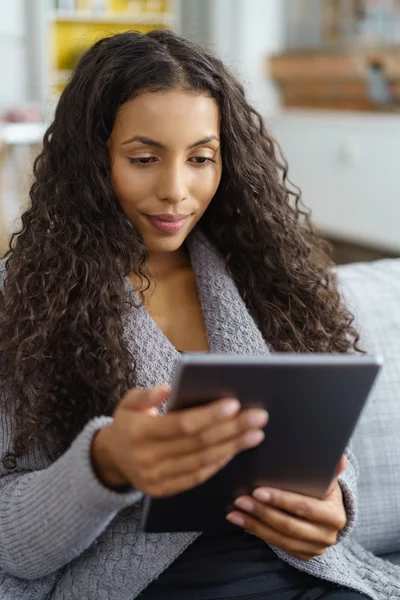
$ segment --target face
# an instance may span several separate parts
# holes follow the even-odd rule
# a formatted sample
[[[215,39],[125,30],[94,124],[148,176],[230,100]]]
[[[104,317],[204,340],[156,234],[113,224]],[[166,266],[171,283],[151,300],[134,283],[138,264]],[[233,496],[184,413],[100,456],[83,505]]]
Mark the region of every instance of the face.
[[[219,139],[220,125],[219,109],[215,100],[202,94],[174,90],[166,92],[144,93],[121,106],[110,137],[112,183],[122,208],[134,226],[140,231],[149,253],[170,252],[176,251],[207,209],[219,185],[222,169]]]

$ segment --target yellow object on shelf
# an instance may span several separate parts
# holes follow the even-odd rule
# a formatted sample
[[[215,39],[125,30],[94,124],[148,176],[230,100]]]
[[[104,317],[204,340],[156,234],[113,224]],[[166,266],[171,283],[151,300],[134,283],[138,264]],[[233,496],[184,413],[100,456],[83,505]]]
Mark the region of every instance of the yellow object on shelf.
[[[117,24],[101,22],[73,22],[61,21],[56,23],[55,38],[55,68],[58,70],[74,69],[81,54],[94,43],[103,37],[118,33],[122,33],[131,30],[139,31],[145,33],[151,29],[160,29],[165,28],[161,25],[157,26],[136,25],[133,20],[132,24]]]
[[[67,83],[82,54],[94,43],[103,37],[132,30],[144,33],[153,29],[162,29],[172,27],[174,20],[172,11],[173,5],[172,0],[102,0],[75,0],[75,10],[58,10],[54,13],[51,24],[52,30],[53,74],[52,93],[53,97],[58,97]],[[100,6],[104,10],[97,10]]]
[[[75,0],[75,10],[58,9],[53,14],[51,21],[52,32],[53,76],[52,92],[54,96],[58,96],[67,83],[82,54],[94,43],[104,37],[133,30],[143,33],[153,29],[161,29],[173,27],[174,19],[173,13],[174,5],[173,0]],[[56,4],[61,7],[66,5]]]
[[[128,0],[128,12],[135,14],[143,12],[145,12],[146,9],[145,0]]]
[[[120,12],[126,12],[128,9],[128,0],[109,0],[110,2],[110,7],[111,11]]]
[[[161,12],[165,9],[163,0],[146,0],[145,10],[149,12]]]

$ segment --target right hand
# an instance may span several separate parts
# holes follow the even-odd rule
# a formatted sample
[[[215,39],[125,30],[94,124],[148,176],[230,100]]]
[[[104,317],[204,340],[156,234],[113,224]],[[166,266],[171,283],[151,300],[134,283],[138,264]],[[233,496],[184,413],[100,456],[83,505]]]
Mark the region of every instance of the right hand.
[[[199,407],[158,415],[155,408],[167,399],[171,390],[166,385],[150,389],[133,389],[128,391],[115,410],[112,424],[98,431],[92,443],[92,464],[97,475],[104,485],[112,489],[130,486],[154,497],[164,497],[180,493],[204,482],[221,469],[237,454],[246,449],[259,445],[264,438],[263,428],[269,419],[266,411],[258,409],[240,410],[240,403],[233,399],[224,399]]]

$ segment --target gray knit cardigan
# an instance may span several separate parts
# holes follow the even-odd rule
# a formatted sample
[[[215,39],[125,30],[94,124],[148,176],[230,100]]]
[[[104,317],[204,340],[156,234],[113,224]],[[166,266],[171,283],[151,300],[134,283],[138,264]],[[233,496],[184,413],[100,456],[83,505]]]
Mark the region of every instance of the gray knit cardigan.
[[[194,533],[162,534],[144,534],[139,527],[143,494],[136,491],[122,494],[107,489],[98,481],[91,467],[90,456],[91,441],[95,432],[112,421],[110,417],[99,417],[90,421],[59,460],[49,464],[39,452],[32,451],[12,474],[5,473],[0,462],[0,600],[133,600],[179,556],[200,534]],[[191,258],[197,281],[211,352],[239,354],[267,354],[269,350],[218,255],[200,234],[193,234],[189,241]],[[278,556],[298,569],[319,577],[363,592],[375,600],[398,600],[400,596],[400,568],[375,557],[360,547],[349,535],[354,525],[357,511],[355,462],[350,454],[349,464],[340,479],[349,520],[337,544],[323,555],[308,562],[298,560],[273,547]],[[146,387],[171,382],[178,353],[158,328],[145,309],[141,307],[132,309],[125,323],[126,338],[137,361],[137,385]],[[0,411],[0,458],[8,450],[12,434],[12,421]],[[134,294],[127,283],[127,294]]]

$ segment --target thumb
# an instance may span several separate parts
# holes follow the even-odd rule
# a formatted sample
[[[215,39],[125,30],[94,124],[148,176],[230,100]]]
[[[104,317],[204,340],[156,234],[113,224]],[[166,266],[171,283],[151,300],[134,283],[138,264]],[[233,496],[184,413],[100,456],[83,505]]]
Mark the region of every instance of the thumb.
[[[347,459],[346,455],[342,455],[342,456],[339,462],[336,472],[335,477],[339,477],[339,476],[345,469],[347,465]]]
[[[153,388],[147,389],[133,388],[126,393],[122,402],[125,408],[129,408],[136,411],[143,411],[151,413],[153,408],[158,406],[164,402],[170,396],[171,388],[166,385],[160,385]]]
[[[342,456],[338,464],[335,474],[326,494],[325,497],[326,499],[333,492],[336,487],[337,481],[337,479],[340,475],[345,469],[347,465],[347,459],[346,455],[342,455]]]

